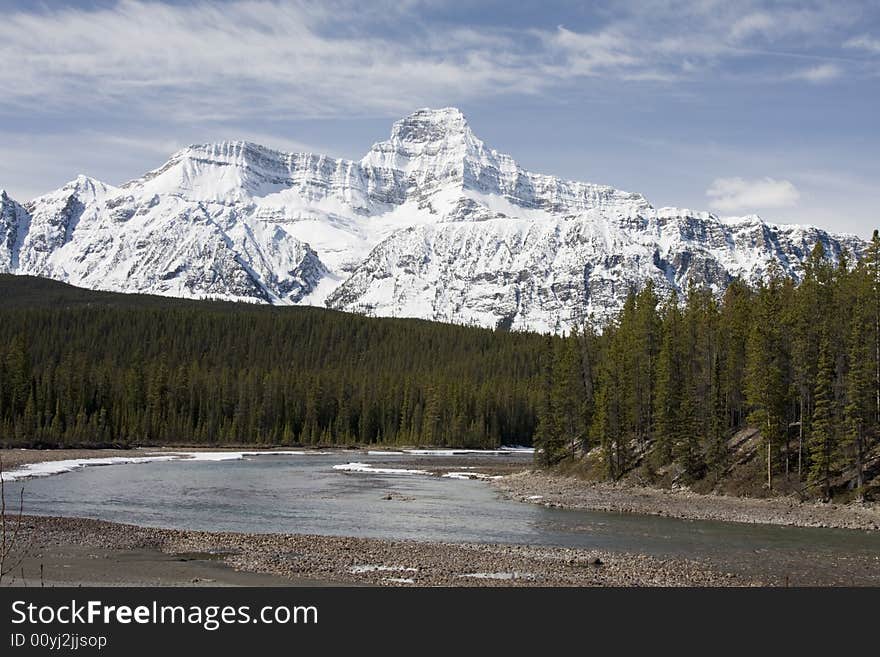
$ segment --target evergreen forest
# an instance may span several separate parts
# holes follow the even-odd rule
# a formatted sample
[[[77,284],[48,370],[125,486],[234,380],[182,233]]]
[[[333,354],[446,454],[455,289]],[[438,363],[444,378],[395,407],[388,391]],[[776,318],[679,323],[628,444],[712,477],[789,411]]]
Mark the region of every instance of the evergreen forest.
[[[215,301],[196,301],[87,291],[44,279],[0,275],[0,445],[49,447],[159,445],[430,445],[479,448],[535,444],[537,462],[549,466],[589,462],[592,475],[617,480],[630,474],[685,482],[713,481],[731,471],[734,436],[749,428],[756,437],[752,478],[770,489],[780,484],[823,499],[844,490],[863,497],[880,471],[880,242],[876,232],[863,258],[832,262],[818,243],[805,262],[802,281],[797,285],[771,265],[765,281],[754,286],[734,280],[720,297],[692,285],[682,297],[663,298],[651,284],[631,292],[617,318],[599,331],[588,325],[565,336],[546,336],[403,319],[378,319],[307,307],[274,307]]]

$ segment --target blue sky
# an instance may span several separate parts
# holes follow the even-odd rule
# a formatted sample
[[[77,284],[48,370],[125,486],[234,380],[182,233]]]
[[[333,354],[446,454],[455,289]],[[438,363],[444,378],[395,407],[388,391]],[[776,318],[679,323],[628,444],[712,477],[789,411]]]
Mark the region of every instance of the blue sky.
[[[0,186],[23,202],[82,173],[116,184],[162,164],[175,149],[190,143],[246,138],[284,150],[306,150],[359,159],[373,142],[386,138],[391,122],[419,107],[456,105],[464,111],[477,135],[531,170],[643,192],[655,206],[674,205],[731,216],[757,212],[770,221],[810,223],[867,236],[880,221],[877,199],[880,182],[880,5],[876,2],[797,2],[640,0],[611,2],[323,1],[150,2],[103,0],[64,3],[0,0]]]

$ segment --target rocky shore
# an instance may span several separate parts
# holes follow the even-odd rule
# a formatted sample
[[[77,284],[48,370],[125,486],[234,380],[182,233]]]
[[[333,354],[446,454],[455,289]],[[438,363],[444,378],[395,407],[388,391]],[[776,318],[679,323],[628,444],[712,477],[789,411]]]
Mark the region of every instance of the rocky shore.
[[[221,533],[159,529],[76,518],[26,517],[22,536],[29,546],[21,567],[4,584],[113,585],[267,585],[500,586],[708,586],[783,585],[790,583],[834,585],[876,583],[880,556],[870,554],[852,558],[828,554],[799,557],[798,565],[785,564],[756,570],[747,563],[730,563],[722,559],[653,556],[634,552],[490,544],[467,544],[302,535]],[[573,477],[528,470],[523,460],[500,458],[487,463],[485,458],[422,456],[412,458],[412,467],[426,468],[437,476],[452,470],[479,472],[500,494],[520,502],[564,508],[657,515],[686,519],[867,530],[880,530],[879,505],[839,505],[804,503],[788,498],[757,499],[722,496],[621,484],[593,483]],[[45,460],[146,456],[165,450],[1,450],[5,470]],[[392,465],[409,467],[410,460],[397,460]],[[811,558],[823,565],[818,570],[810,568]]]
[[[158,571],[180,565],[178,559],[196,566],[200,562],[223,563],[236,572],[265,574],[277,578],[269,583],[406,586],[740,586],[773,583],[749,580],[688,559],[660,559],[643,555],[592,550],[487,544],[462,544],[303,535],[223,533],[158,529],[88,519],[26,516],[21,534],[22,544],[28,546],[19,584],[39,585],[41,581],[68,584],[83,583],[102,584],[94,579],[105,573],[114,585],[143,584],[142,578],[134,573],[127,581],[124,572],[109,567],[120,555],[153,553],[152,568]],[[162,571],[152,573],[162,581]],[[207,581],[191,581],[195,584],[212,584]],[[64,569],[61,577],[52,569]]]
[[[697,520],[710,520],[810,527],[827,527],[876,531],[880,530],[880,507],[876,504],[828,504],[803,502],[790,498],[773,498],[761,499],[699,494],[684,490],[673,490],[621,484],[589,482],[579,478],[529,470],[492,480],[492,485],[508,497],[518,501],[562,508],[646,514]]]

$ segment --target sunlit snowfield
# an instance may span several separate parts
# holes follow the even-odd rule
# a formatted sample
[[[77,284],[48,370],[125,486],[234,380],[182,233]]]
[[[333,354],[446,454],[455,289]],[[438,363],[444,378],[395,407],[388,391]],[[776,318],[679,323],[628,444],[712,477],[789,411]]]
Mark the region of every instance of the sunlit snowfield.
[[[198,460],[171,459],[75,469],[61,474],[7,482],[7,499],[17,499],[19,488],[24,485],[25,513],[79,516],[150,526],[203,530],[272,533],[300,533],[440,541],[572,546],[704,559],[726,569],[748,575],[767,574],[790,577],[793,582],[838,583],[880,583],[880,568],[850,572],[831,566],[853,556],[880,558],[880,533],[683,520],[641,515],[563,510],[505,500],[485,481],[433,476],[418,464],[421,455],[353,452],[291,452],[285,455],[259,456],[248,453],[237,459],[203,454]],[[510,454],[462,454],[463,471],[476,473],[500,459],[514,459],[527,467],[532,457],[528,453]]]

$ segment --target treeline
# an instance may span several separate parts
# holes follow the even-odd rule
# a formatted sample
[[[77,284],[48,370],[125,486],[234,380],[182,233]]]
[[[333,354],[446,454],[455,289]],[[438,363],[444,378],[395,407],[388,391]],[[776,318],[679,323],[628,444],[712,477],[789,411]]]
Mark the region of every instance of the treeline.
[[[732,464],[729,440],[743,426],[759,429],[761,469],[752,475],[775,487],[781,483],[825,497],[844,487],[863,492],[880,470],[880,239],[876,234],[863,259],[830,262],[819,243],[805,262],[803,281],[797,286],[771,265],[767,281],[755,288],[734,280],[720,299],[707,290],[691,287],[684,298],[661,299],[651,285],[630,294],[618,318],[600,332],[587,327],[566,337],[496,331],[413,320],[369,318],[314,308],[284,308],[91,292],[40,279],[0,275],[0,445],[60,446],[155,444],[422,444],[477,447],[535,443],[541,463],[551,465],[567,459],[597,464],[598,474],[615,480],[633,471],[688,482],[722,477]]]
[[[615,480],[637,467],[648,473],[656,471],[672,472],[684,483],[723,474],[730,464],[728,441],[736,430],[748,425],[760,429],[763,479],[769,487],[778,478],[826,499],[834,488],[851,488],[862,494],[867,477],[876,474],[880,412],[880,239],[876,232],[865,257],[859,263],[845,257],[832,265],[819,243],[806,261],[803,281],[797,286],[771,265],[769,280],[755,288],[734,281],[719,301],[708,290],[689,288],[684,302],[675,297],[661,302],[651,285],[631,294],[618,318],[599,335],[588,329],[545,345],[535,440],[543,463],[551,464],[580,453],[591,453],[604,475]]]
[[[46,280],[0,275],[0,444],[7,446],[65,446],[153,444],[355,444],[388,443],[483,447],[530,442],[535,426],[542,336],[506,333],[413,320],[374,319],[314,308],[276,308],[246,304],[188,301],[85,291]]]

